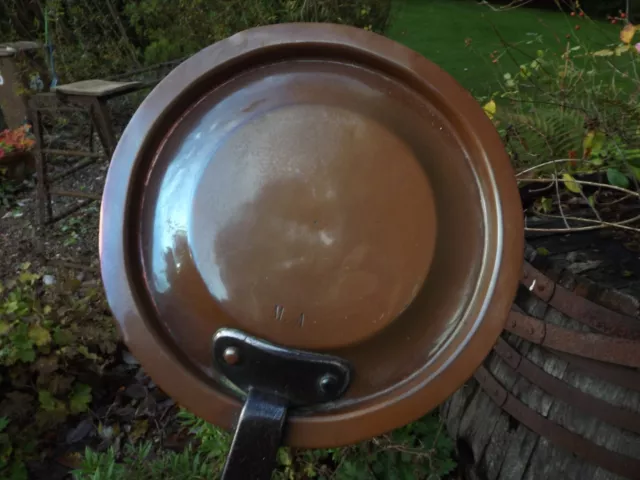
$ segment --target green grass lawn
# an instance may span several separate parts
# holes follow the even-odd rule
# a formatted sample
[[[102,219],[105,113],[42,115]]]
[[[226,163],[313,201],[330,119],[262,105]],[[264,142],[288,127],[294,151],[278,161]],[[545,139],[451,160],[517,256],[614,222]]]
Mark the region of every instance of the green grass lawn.
[[[571,16],[567,13],[521,8],[493,12],[488,6],[479,4],[473,0],[397,0],[396,7],[387,33],[389,37],[412,48],[439,65],[451,74],[468,89],[477,94],[486,94],[496,90],[498,80],[506,72],[517,72],[519,63],[535,58],[536,51],[549,49],[561,56],[569,41],[573,45],[580,43],[594,49],[600,49],[617,42],[621,25]],[[504,55],[505,49],[503,42],[517,46],[510,50],[515,58],[505,55],[501,56],[496,64],[489,55],[496,50]],[[471,39],[469,47],[465,44],[465,39]]]

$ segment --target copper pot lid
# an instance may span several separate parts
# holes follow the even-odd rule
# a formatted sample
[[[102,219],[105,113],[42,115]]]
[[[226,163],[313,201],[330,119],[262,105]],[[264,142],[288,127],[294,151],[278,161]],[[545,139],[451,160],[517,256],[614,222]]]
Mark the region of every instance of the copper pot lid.
[[[497,133],[475,100],[447,74],[417,53],[376,34],[341,25],[291,24],[251,29],[208,47],[180,65],[153,90],[135,114],[119,142],[108,173],[101,215],[101,261],[106,294],[127,344],[156,383],[181,404],[212,423],[231,429],[243,402],[224,386],[211,366],[212,337],[220,327],[230,327],[282,346],[338,355],[351,363],[355,375],[344,398],[319,408],[290,412],[285,443],[302,447],[338,446],[370,437],[415,420],[439,404],[469,378],[498,338],[517,287],[523,248],[523,221],[514,175]]]

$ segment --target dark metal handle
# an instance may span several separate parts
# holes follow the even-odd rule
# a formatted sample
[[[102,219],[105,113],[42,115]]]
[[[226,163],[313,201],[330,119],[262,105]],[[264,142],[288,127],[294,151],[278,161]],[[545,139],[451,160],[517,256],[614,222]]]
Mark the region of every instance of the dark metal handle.
[[[235,434],[222,476],[222,480],[270,480],[276,464],[277,452],[280,446],[288,408],[316,405],[334,401],[344,394],[350,384],[351,368],[347,361],[338,357],[281,347],[232,329],[222,328],[213,336],[213,366],[223,378],[248,395],[237,423]]]
[[[239,419],[229,454],[223,471],[222,480],[270,480],[276,464],[277,452],[280,446],[287,410],[287,402],[282,397],[252,389],[248,395]]]

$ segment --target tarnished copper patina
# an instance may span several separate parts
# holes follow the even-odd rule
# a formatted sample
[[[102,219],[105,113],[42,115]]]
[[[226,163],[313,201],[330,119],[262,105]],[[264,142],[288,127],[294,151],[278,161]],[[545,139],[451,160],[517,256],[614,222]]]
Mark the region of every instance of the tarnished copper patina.
[[[290,412],[285,441],[299,447],[339,446],[379,434],[417,419],[436,406],[473,374],[502,331],[521,273],[523,242],[522,212],[513,172],[496,131],[476,101],[445,72],[415,52],[376,34],[341,25],[291,24],[251,29],[211,46],[181,64],[153,90],[136,113],[118,144],[108,175],[101,214],[101,263],[107,295],[126,342],[154,380],[181,404],[212,423],[231,428],[243,404],[219,383],[211,366],[211,337],[220,327],[230,327],[283,346],[338,355],[351,363],[355,374],[344,398],[313,410]]]

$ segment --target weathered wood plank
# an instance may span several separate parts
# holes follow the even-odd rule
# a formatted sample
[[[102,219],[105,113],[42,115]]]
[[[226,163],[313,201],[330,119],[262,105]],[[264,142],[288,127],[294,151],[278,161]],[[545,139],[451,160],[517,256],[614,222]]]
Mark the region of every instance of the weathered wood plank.
[[[457,393],[448,401],[444,410],[448,428],[452,435],[467,442],[473,452],[474,465],[467,469],[467,477],[494,480],[574,479],[618,480],[622,478],[555,446],[552,439],[542,438],[517,422],[497,407],[483,391],[476,387],[471,394]],[[534,266],[568,289],[606,307],[636,318],[640,312],[640,301],[635,297],[611,288],[619,287],[640,296],[640,282],[635,279],[622,281],[621,268],[636,268],[640,278],[640,258],[635,253],[632,260],[620,260],[626,252],[620,245],[611,246],[611,240],[596,234],[579,236],[543,236],[536,238],[525,257],[534,261]],[[640,460],[640,435],[612,425],[600,419],[594,410],[586,411],[556,398],[513,371],[496,355],[490,355],[484,365],[501,385],[516,398],[550,421],[604,448]],[[588,372],[571,366],[571,361],[509,334],[502,336],[524,357],[547,373],[593,397],[630,411],[640,412],[640,392],[614,384]],[[560,313],[533,295],[524,287],[519,289],[515,304],[527,314],[551,324],[584,332],[592,331],[585,324]],[[550,253],[543,258],[535,252],[542,245]],[[582,277],[576,277],[575,272],[581,272]],[[592,267],[602,265],[602,269]]]

